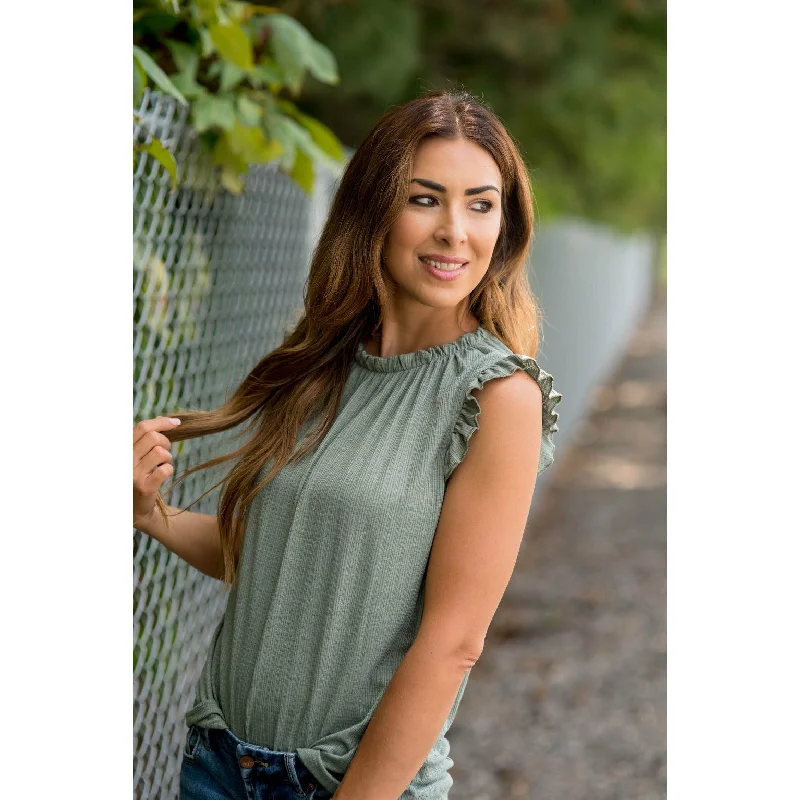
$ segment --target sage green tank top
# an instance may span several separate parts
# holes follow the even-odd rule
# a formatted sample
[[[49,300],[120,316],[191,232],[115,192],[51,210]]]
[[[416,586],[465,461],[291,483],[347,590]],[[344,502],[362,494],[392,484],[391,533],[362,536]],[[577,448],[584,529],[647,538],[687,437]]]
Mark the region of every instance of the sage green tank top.
[[[283,470],[254,499],[244,539],[238,577],[212,641],[186,724],[229,729],[242,740],[279,751],[296,752],[321,785],[333,793],[340,782],[331,772],[344,774],[375,709],[395,671],[415,637],[421,619],[425,572],[448,478],[466,454],[469,438],[478,427],[479,404],[471,392],[489,380],[524,370],[537,382],[543,393],[542,438],[538,469],[540,473],[553,462],[557,415],[553,409],[562,397],[552,389],[552,379],[533,358],[515,353],[482,326],[445,345],[388,357],[369,355],[359,343],[336,419],[320,446]],[[402,800],[444,800],[451,785],[448,732],[470,675],[466,674],[437,740],[421,769],[401,796]]]

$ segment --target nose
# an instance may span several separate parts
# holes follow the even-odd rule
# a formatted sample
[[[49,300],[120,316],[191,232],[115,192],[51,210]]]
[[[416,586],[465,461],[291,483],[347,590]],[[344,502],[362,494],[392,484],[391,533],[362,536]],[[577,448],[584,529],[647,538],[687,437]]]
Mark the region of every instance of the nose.
[[[467,236],[465,222],[460,209],[454,207],[448,211],[446,209],[442,215],[439,226],[434,235],[437,240],[447,243],[451,247],[466,241]]]

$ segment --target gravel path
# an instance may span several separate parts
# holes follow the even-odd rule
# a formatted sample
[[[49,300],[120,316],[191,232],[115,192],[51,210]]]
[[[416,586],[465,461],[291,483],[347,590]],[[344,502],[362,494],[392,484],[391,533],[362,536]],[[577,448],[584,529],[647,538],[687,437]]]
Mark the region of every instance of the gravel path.
[[[482,657],[474,668],[449,738],[453,760],[451,800],[662,800],[666,794],[666,314],[664,297],[658,297],[637,331],[615,375],[596,392],[591,413],[576,436],[574,447],[557,455],[553,477],[527,530],[511,583],[492,624]]]

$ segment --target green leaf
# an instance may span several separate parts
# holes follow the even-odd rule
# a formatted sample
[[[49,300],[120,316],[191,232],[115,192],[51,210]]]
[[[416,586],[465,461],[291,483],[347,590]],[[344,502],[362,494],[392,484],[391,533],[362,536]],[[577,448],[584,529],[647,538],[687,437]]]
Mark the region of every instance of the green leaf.
[[[293,165],[290,174],[291,178],[309,195],[312,193],[314,184],[314,167],[311,158],[302,151],[297,151]]]
[[[288,170],[293,166],[297,147],[296,137],[291,126],[292,120],[276,111],[275,113],[269,113],[265,118],[265,129],[269,138],[279,142],[283,148],[283,152],[281,158],[281,166]]]
[[[245,185],[241,176],[234,170],[228,167],[223,167],[220,174],[220,181],[225,188],[234,195],[239,195],[244,191]]]
[[[171,40],[166,40],[166,44],[169,49],[177,68],[178,72],[188,75],[192,80],[196,80],[197,73],[200,57],[198,50],[194,47],[185,43]]]
[[[173,190],[177,187],[177,167],[176,162],[173,156],[163,145],[158,139],[154,138],[148,145],[138,145],[136,149],[150,155],[158,161],[168,172],[172,180]]]
[[[230,150],[248,164],[263,163],[269,163],[282,154],[283,148],[279,142],[267,139],[261,129],[253,127],[248,127],[237,122],[231,131],[226,134],[227,143]]]
[[[344,151],[341,142],[329,128],[319,121],[306,115],[301,115],[300,120],[301,125],[308,131],[313,141],[325,154],[338,161],[343,161],[345,157]]]
[[[161,91],[174,97],[185,106],[188,102],[185,97],[181,94],[163,71],[149,55],[139,47],[135,45],[133,47],[134,57],[147,75]]]
[[[199,30],[201,45],[201,58],[207,58],[213,55],[214,51],[214,44],[207,28],[201,27]]]
[[[219,8],[220,4],[219,0],[195,0],[194,4],[198,11],[201,19],[205,22],[216,22],[219,18]]]
[[[199,84],[187,73],[182,72],[171,76],[173,82],[176,88],[186,97],[190,100],[194,100],[206,94],[204,87]]]
[[[339,79],[335,58],[327,47],[314,39],[308,31],[296,20],[283,14],[273,14],[264,22],[271,30],[270,46],[280,67],[284,73],[286,84],[294,94],[298,94],[302,85],[303,78],[306,68],[315,77],[324,83],[333,84],[338,83]]]
[[[147,77],[142,67],[134,56],[133,63],[133,106],[138,107],[144,89],[147,83]]]
[[[274,94],[261,92],[259,96],[263,104],[265,114],[267,117],[280,116],[281,110],[278,104],[277,98]]]
[[[211,152],[213,162],[217,165],[228,168],[236,174],[246,173],[248,166],[247,161],[231,147],[231,144],[227,134],[224,132],[217,140]]]
[[[234,194],[241,194],[244,188],[244,182],[243,178],[247,171],[247,162],[237,153],[233,150],[227,133],[223,133],[217,141],[212,151],[212,159],[220,168],[220,181],[227,190]]]
[[[225,130],[230,130],[236,122],[236,116],[233,98],[229,96],[220,97],[208,94],[199,98],[192,106],[193,122],[196,131],[200,133],[216,126]]]
[[[339,81],[339,77],[335,58],[330,50],[324,45],[310,38],[306,41],[306,62],[308,69],[312,75],[322,82],[328,84],[337,84]]]
[[[293,119],[282,114],[278,114],[270,118],[270,122],[276,132],[275,136],[286,148],[287,154],[282,161],[283,166],[289,168],[293,166],[295,151],[302,151],[315,162],[326,164],[335,170],[339,167],[325,151],[317,145],[308,131]]]
[[[240,93],[237,98],[236,105],[239,118],[245,126],[256,126],[260,125],[263,117],[263,109],[261,105],[251,99],[244,93]]]
[[[240,26],[234,23],[216,24],[209,27],[209,34],[218,53],[224,58],[244,70],[249,71],[253,68],[253,57],[251,43],[246,33]]]
[[[250,74],[251,81],[254,83],[260,83],[262,82],[279,87],[284,83],[284,77],[282,73],[274,62],[268,63],[262,61],[254,67]]]
[[[269,40],[269,45],[277,63],[283,73],[284,82],[293,94],[297,95],[302,87],[306,64],[307,41],[310,37],[307,31],[293,19],[282,14],[275,14],[270,16],[268,21],[272,34]]]
[[[344,153],[341,143],[332,131],[321,122],[300,111],[294,104],[287,100],[279,99],[278,104],[281,109],[300,123],[309,133],[313,142],[327,155],[338,161],[344,160]]]
[[[244,79],[248,73],[244,70],[229,61],[223,61],[220,76],[220,91],[226,92],[232,89]]]

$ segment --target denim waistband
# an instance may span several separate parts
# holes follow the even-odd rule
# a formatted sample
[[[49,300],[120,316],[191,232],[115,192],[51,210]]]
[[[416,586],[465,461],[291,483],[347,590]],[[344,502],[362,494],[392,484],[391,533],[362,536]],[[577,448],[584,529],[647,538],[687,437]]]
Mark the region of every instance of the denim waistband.
[[[277,766],[281,764],[289,774],[294,774],[297,756],[296,752],[275,750],[262,746],[253,744],[240,739],[227,728],[223,729],[202,729],[209,743],[213,737],[216,748],[227,756],[238,761],[242,764],[244,759],[249,758],[258,763]]]

